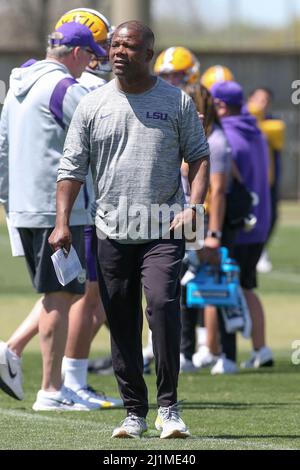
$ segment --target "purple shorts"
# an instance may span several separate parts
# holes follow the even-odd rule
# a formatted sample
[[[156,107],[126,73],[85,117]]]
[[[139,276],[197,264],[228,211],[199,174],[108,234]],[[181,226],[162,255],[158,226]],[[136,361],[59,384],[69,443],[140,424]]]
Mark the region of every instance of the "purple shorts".
[[[97,281],[97,269],[96,265],[97,261],[97,239],[96,230],[95,226],[85,226],[84,229],[85,251],[86,262],[87,276],[87,280],[93,282]]]

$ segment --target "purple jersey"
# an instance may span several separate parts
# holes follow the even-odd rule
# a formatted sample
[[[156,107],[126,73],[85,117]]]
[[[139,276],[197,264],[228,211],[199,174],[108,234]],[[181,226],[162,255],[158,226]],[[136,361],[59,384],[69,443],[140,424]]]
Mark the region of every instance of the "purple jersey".
[[[238,235],[236,242],[238,244],[244,244],[261,243],[266,240],[270,223],[270,198],[268,180],[268,149],[266,141],[263,135],[256,125],[256,120],[249,114],[243,114],[239,115],[226,117],[222,118],[222,125],[228,141],[232,150],[232,156],[236,163],[245,184],[247,188],[258,196],[258,204],[252,208],[252,212],[257,218],[257,224],[253,230],[249,232],[241,230]]]

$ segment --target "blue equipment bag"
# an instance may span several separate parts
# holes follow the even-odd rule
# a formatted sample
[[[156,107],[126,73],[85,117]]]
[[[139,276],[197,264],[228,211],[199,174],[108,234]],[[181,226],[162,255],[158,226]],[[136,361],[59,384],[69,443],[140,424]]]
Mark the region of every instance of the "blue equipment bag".
[[[223,307],[234,307],[238,306],[240,293],[239,275],[240,271],[239,267],[235,261],[228,257],[228,250],[224,247],[220,247],[220,253],[221,261],[219,266],[215,266],[207,264],[200,265],[195,277],[186,284],[186,301],[187,307],[204,307],[208,305],[211,305]]]
[[[197,272],[195,277],[186,284],[186,304],[188,308],[197,308],[212,305],[218,307],[223,317],[225,328],[228,333],[233,333],[239,330],[245,338],[249,338],[251,334],[252,324],[248,306],[241,288],[239,278],[240,269],[235,260],[228,257],[228,250],[224,247],[220,247],[220,253],[221,261],[219,266],[204,264],[196,266],[193,253],[190,253],[190,268]]]

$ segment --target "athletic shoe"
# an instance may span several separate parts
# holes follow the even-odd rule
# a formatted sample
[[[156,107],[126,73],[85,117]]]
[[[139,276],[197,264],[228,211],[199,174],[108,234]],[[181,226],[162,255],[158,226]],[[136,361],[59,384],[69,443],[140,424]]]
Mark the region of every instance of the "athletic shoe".
[[[6,393],[12,397],[19,400],[23,400],[24,394],[22,384],[22,379],[21,358],[20,358],[8,348],[7,343],[0,341],[0,388]]]
[[[180,356],[180,373],[185,373],[196,372],[197,370],[192,361],[192,360],[187,359],[184,355],[184,354],[181,353]]]
[[[257,351],[253,351],[251,356],[250,359],[242,363],[241,362],[241,367],[245,369],[257,368],[264,367],[270,367],[274,365],[274,361],[271,349],[268,347],[264,346]]]
[[[99,370],[95,371],[95,374],[103,376],[114,375],[114,371],[112,366],[110,366],[106,368],[97,369]]]
[[[149,358],[144,358],[143,361],[143,373],[146,375],[150,375],[151,373],[151,364],[152,360],[147,359]]]
[[[112,359],[110,355],[108,357],[96,359],[94,360],[90,360],[88,364],[88,370],[90,373],[94,373],[98,375],[113,375]]]
[[[151,362],[154,358],[154,357],[152,341],[150,342],[148,341],[147,347],[143,348],[142,354],[143,352],[143,357],[149,359]]]
[[[150,366],[154,358],[153,348],[152,339],[152,335],[149,329],[148,338],[148,342],[145,348],[143,348],[142,355],[143,353],[143,358],[144,368],[143,373],[147,375],[147,374],[151,374],[151,368]]]
[[[204,368],[213,366],[217,361],[219,357],[212,354],[207,346],[204,345],[199,348],[199,350],[193,355],[192,359],[194,366],[199,369],[200,368]]]
[[[239,370],[235,362],[225,357],[225,355],[221,355],[221,356],[211,370],[211,375],[226,374],[234,374],[238,372]]]
[[[272,263],[270,260],[266,251],[263,251],[263,252],[257,264],[256,268],[257,272],[262,273],[267,273],[271,272],[273,268]]]
[[[89,385],[77,391],[76,390],[76,394],[84,400],[88,401],[88,402],[97,404],[101,407],[99,408],[104,408],[123,407],[123,401],[120,399],[106,396],[103,392],[97,392]]]
[[[169,407],[160,407],[158,410],[158,414],[155,422],[155,426],[157,430],[161,432],[160,438],[164,439],[173,438],[186,438],[190,436],[190,434],[185,424],[179,415],[178,404],[176,403]]]
[[[130,412],[129,414],[122,423],[120,427],[115,428],[111,437],[114,438],[140,438],[143,433],[147,431],[147,424],[145,418],[136,415]]]
[[[93,403],[83,399],[72,390],[64,386],[60,390],[56,392],[48,392],[41,389],[37,394],[37,398],[35,402],[32,407],[34,411],[53,411],[57,410],[66,411],[87,411],[96,410],[100,408],[99,404]]]

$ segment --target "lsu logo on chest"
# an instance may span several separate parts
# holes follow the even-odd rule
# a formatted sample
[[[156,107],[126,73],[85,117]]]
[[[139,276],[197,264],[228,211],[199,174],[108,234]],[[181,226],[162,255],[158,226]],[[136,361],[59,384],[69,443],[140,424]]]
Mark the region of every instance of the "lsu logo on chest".
[[[146,116],[146,118],[151,119],[167,121],[168,119],[168,115],[167,113],[157,112],[151,112],[147,111]]]

